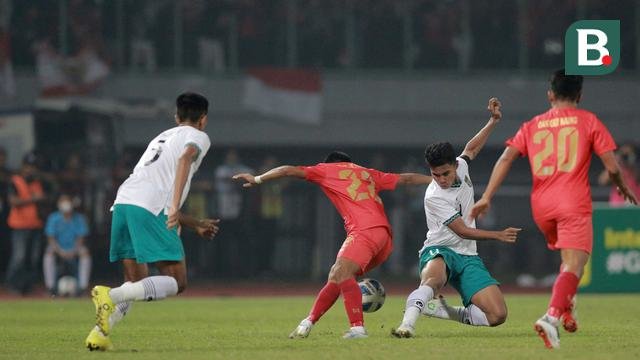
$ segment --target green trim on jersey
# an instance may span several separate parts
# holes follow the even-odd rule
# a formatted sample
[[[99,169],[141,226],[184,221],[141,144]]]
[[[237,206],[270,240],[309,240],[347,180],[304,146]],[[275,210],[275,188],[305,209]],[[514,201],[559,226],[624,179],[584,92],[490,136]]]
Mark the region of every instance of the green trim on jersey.
[[[197,150],[198,151],[193,160],[194,161],[196,161],[199,157],[202,151],[199,145],[193,142],[190,142],[185,144],[185,147],[190,146],[190,145],[195,147]]]
[[[451,223],[456,219],[462,216],[463,215],[459,212],[457,212],[457,213],[442,223],[446,226],[447,226]]]

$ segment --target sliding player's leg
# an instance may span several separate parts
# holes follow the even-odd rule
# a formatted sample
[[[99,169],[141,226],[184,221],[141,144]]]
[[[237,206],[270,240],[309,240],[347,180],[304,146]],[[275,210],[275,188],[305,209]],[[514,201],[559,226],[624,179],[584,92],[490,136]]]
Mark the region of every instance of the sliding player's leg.
[[[406,302],[404,315],[401,324],[395,329],[391,331],[392,335],[402,338],[415,336],[415,324],[426,305],[442,287],[446,285],[448,277],[447,272],[447,264],[441,253],[435,249],[426,249],[421,255],[420,263],[421,267],[421,281],[420,286],[409,295]]]

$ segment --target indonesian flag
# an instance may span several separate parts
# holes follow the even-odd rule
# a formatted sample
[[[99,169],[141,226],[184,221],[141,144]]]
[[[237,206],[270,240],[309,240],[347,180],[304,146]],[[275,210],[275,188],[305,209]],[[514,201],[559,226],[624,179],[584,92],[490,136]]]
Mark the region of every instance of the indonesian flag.
[[[311,70],[268,68],[256,68],[248,70],[245,82],[243,103],[246,108],[257,111],[266,115],[271,115],[309,124],[317,124],[321,121],[322,101],[322,86],[319,72]]]

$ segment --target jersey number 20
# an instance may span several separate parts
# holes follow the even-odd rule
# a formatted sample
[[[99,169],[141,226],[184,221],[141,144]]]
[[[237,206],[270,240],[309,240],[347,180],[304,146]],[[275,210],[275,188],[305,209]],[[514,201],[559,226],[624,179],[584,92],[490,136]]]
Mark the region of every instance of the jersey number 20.
[[[535,133],[533,139],[534,144],[539,144],[544,143],[543,149],[533,156],[533,171],[536,176],[544,177],[552,175],[556,169],[549,165],[543,166],[543,161],[553,155],[555,146],[557,158],[556,167],[559,172],[571,172],[575,167],[577,162],[579,133],[575,127],[565,127],[558,130],[557,139],[554,139],[554,134],[547,129],[541,130]]]

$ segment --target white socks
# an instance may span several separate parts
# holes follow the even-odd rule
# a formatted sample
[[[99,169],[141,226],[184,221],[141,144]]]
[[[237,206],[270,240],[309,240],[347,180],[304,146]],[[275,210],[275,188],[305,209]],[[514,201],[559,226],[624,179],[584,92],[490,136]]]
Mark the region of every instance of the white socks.
[[[402,321],[402,325],[405,326],[414,327],[416,322],[425,306],[428,301],[434,297],[434,292],[432,288],[426,285],[422,285],[412,292],[407,299],[404,316]]]
[[[470,325],[479,326],[490,326],[485,313],[480,308],[473,304],[471,304],[467,307],[455,306],[450,306],[441,300],[436,309],[428,312],[424,312],[426,315],[442,319],[451,320]]]
[[[56,271],[55,256],[52,251],[46,251],[43,257],[43,263],[44,279],[45,285],[48,290],[55,290],[56,286]]]
[[[119,322],[123,319],[130,309],[132,302],[124,302],[116,305],[115,304],[115,309],[114,311],[109,318],[109,324],[111,329]],[[94,328],[99,331],[100,331],[99,327],[97,326]]]
[[[110,289],[109,295],[114,303],[115,304],[131,301],[139,301],[143,300],[148,301],[164,299],[168,296],[176,295],[178,291],[178,285],[175,279],[170,276],[151,276],[134,283],[128,282],[117,288]]]
[[[92,261],[89,255],[79,256],[78,271],[78,284],[80,289],[87,289],[89,282]]]
[[[43,265],[45,285],[48,290],[55,289],[57,285],[56,282],[57,277],[56,268],[56,256],[51,249],[51,251],[47,250],[43,257]],[[83,290],[88,287],[91,269],[91,257],[87,255],[81,255],[78,260],[78,287]]]

